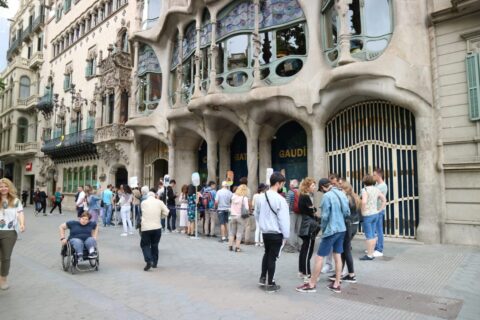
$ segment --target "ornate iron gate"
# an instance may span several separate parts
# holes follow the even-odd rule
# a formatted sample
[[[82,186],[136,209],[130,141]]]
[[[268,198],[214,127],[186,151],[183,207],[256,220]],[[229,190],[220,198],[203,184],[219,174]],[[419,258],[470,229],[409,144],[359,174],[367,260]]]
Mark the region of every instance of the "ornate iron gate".
[[[385,181],[389,187],[384,227],[385,234],[393,237],[414,238],[419,219],[417,165],[416,137],[414,116],[410,111],[385,101],[368,101],[353,105],[342,111],[327,123],[326,130],[326,142],[328,165],[329,170],[345,178],[350,182],[357,193],[361,190],[363,176],[372,172],[375,167],[383,168],[385,175]]]

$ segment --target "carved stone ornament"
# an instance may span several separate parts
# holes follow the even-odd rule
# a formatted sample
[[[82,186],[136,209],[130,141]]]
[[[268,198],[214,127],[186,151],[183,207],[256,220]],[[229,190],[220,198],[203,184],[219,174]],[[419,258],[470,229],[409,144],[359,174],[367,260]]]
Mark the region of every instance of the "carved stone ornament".
[[[108,57],[100,62],[101,74],[99,92],[104,93],[107,89],[111,89],[118,88],[122,91],[125,90],[130,92],[131,84],[131,78],[132,66],[130,56],[130,54],[117,49],[116,52],[113,52],[113,48],[109,48],[109,53]]]
[[[129,163],[129,159],[128,155],[120,143],[107,143],[105,144],[97,145],[97,152],[100,158],[104,160],[107,166],[117,163],[121,160],[128,165]]]
[[[55,171],[55,167],[54,163],[51,158],[50,158],[46,156],[39,158],[41,165],[39,172],[39,178],[36,185],[45,186],[47,181],[49,178],[48,173],[54,171]]]

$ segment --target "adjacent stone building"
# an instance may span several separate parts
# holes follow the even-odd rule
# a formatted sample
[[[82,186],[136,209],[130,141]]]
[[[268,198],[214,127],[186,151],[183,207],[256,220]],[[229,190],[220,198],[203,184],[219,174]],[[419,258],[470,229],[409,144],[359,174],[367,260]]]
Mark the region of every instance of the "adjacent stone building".
[[[283,171],[288,179],[310,176],[318,178],[334,172],[346,178],[359,192],[362,177],[378,166],[384,169],[389,191],[385,231],[390,237],[418,239],[423,242],[479,244],[480,175],[479,120],[479,1],[467,0],[414,1],[402,0],[208,0],[64,1],[49,2],[50,16],[45,25],[45,62],[41,69],[39,93],[43,96],[37,107],[45,118],[43,150],[48,184],[61,186],[72,199],[77,185],[89,183],[96,187],[127,182],[131,176],[152,187],[167,173],[180,185],[189,183],[192,172],[199,171],[203,181],[225,179],[227,171],[233,171],[235,181],[246,175],[252,190],[265,179],[267,167]]]

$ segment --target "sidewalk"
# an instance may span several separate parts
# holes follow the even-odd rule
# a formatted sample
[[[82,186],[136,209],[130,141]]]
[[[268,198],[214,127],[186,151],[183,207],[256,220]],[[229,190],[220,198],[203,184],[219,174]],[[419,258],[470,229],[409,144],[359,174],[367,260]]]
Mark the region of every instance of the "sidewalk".
[[[72,275],[61,270],[60,262],[60,244],[58,230],[59,224],[76,216],[73,212],[59,215],[33,217],[32,207],[26,210],[26,231],[17,243],[13,254],[9,279],[11,289],[0,292],[1,319],[46,319],[67,317],[71,319],[247,319],[452,319],[478,319],[480,314],[480,249],[471,247],[414,244],[386,242],[385,257],[372,261],[357,261],[364,249],[364,243],[358,236],[353,245],[358,284],[342,284],[342,294],[333,293],[324,287],[329,283],[322,273],[316,294],[299,294],[293,289],[300,284],[297,274],[298,254],[283,253],[278,262],[276,280],[283,288],[277,293],[267,294],[257,286],[263,247],[243,246],[244,251],[240,253],[229,252],[226,245],[213,238],[191,239],[179,233],[163,234],[160,244],[159,268],[143,272],[144,263],[139,244],[139,234],[121,238],[122,227],[99,228],[100,271]]]

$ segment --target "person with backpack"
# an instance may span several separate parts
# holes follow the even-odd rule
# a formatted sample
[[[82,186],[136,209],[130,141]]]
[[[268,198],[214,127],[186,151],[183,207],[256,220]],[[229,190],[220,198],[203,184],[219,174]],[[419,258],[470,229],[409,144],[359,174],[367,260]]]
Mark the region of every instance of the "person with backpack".
[[[286,198],[289,209],[290,217],[290,236],[288,240],[287,244],[284,249],[287,252],[298,252],[301,246],[301,242],[298,233],[301,227],[302,217],[299,210],[298,204],[300,193],[298,189],[298,184],[299,184],[297,179],[291,179],[289,186],[289,190]]]
[[[203,225],[204,229],[204,234],[208,237],[216,237],[215,233],[216,219],[215,201],[216,193],[216,184],[214,181],[210,181],[204,189],[202,193],[202,203],[205,210],[204,221]]]

